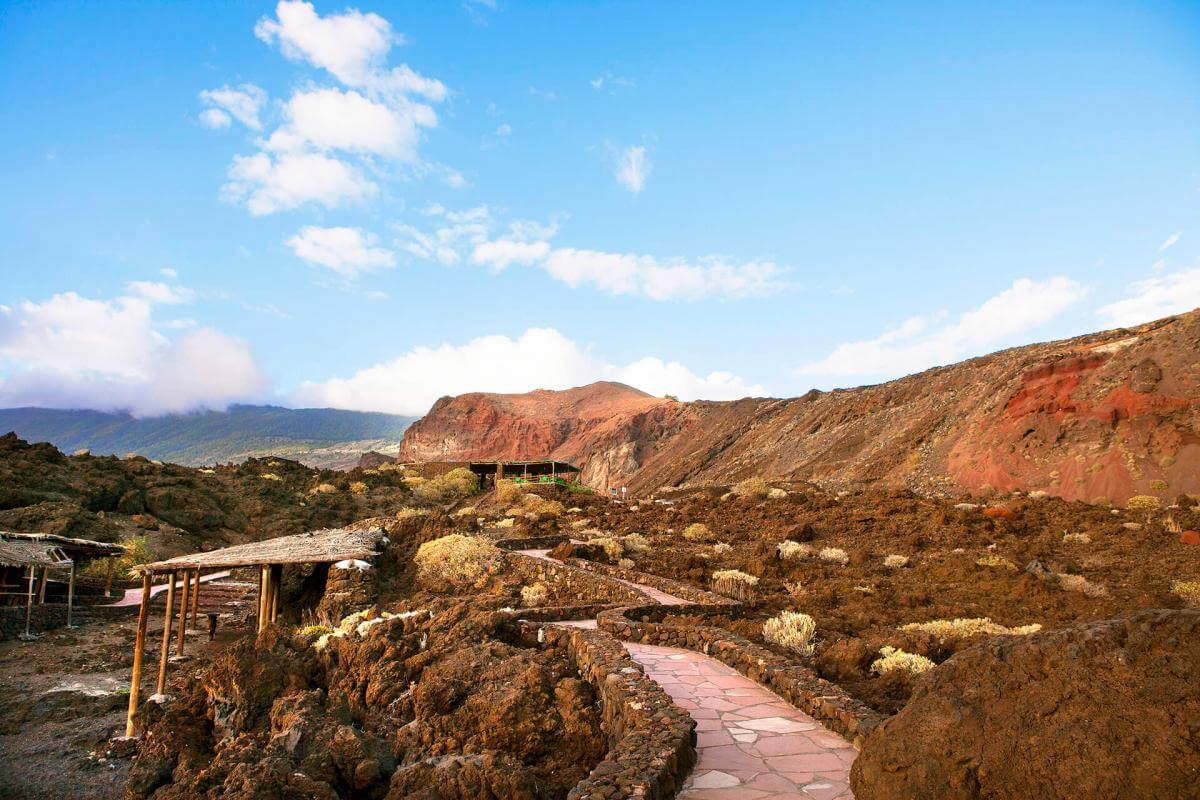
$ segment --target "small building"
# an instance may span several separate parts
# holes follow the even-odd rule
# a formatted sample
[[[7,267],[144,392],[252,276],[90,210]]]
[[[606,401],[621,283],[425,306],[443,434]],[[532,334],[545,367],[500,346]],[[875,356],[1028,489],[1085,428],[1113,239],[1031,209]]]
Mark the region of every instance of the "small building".
[[[222,570],[253,567],[258,571],[257,629],[261,630],[277,619],[282,603],[281,585],[284,564],[324,564],[369,559],[377,555],[386,538],[384,530],[373,528],[368,530],[329,529],[282,537],[181,556],[136,567],[143,579],[127,718],[126,736],[133,736],[135,714],[138,706],[152,581],[156,575],[167,575],[167,595],[156,694],[163,695],[172,640],[172,625],[176,605],[175,598],[177,582],[181,589],[181,599],[178,605],[178,639],[175,653],[183,654],[187,625],[195,625],[202,570]]]
[[[109,558],[107,587],[111,589],[111,580],[113,559],[125,551],[120,545],[111,544],[50,534],[7,532],[0,531],[0,606],[25,606],[23,637],[29,638],[34,605],[66,604],[66,624],[70,626],[74,603],[77,566],[87,561],[99,558]]]
[[[530,460],[526,461],[472,461],[466,466],[479,477],[481,488],[494,487],[496,481],[503,479],[511,480],[515,483],[544,484],[566,486],[576,483],[580,468],[569,463],[555,460]]]

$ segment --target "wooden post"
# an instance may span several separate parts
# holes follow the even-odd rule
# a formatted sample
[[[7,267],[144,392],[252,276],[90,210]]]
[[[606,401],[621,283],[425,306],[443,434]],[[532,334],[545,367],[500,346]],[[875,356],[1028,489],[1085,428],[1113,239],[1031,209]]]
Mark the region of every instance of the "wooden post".
[[[104,591],[105,597],[111,597],[112,580],[113,580],[115,561],[115,557],[111,556],[107,560],[106,574]]]
[[[190,570],[184,570],[182,574],[182,589],[181,602],[179,612],[179,623],[177,651],[178,656],[184,654],[185,648],[185,636],[186,632],[188,607]],[[172,587],[174,584],[174,576],[172,579]]]
[[[172,629],[174,605],[176,572],[169,573],[170,581],[168,585],[162,643],[156,692],[159,696],[165,693],[165,685]]]
[[[199,598],[201,582],[200,580],[201,576],[200,570],[198,567],[194,573],[194,585],[192,595],[191,617],[190,626],[192,629],[196,629],[196,624],[198,609]]]
[[[269,567],[264,565],[260,566],[258,616],[257,629],[259,632],[265,627],[266,605],[267,594],[269,587]]]
[[[143,576],[141,601],[136,635],[134,659],[132,670],[125,736],[131,738],[134,734],[134,720],[138,705],[140,689],[145,633],[146,633],[151,584],[151,574],[147,571]]]
[[[75,565],[72,561],[69,574],[67,600],[67,627],[72,628],[73,599],[75,579]]]
[[[35,578],[35,568],[31,564],[28,569],[27,607],[24,637],[29,639],[30,633],[31,612],[33,600],[33,589]]]
[[[281,594],[283,565],[272,565],[272,591],[271,598],[272,602],[270,618],[271,622],[275,622],[278,617],[278,613],[281,607]]]
[[[41,580],[39,592],[38,605],[45,605],[46,592],[49,572],[49,567],[42,567]]]

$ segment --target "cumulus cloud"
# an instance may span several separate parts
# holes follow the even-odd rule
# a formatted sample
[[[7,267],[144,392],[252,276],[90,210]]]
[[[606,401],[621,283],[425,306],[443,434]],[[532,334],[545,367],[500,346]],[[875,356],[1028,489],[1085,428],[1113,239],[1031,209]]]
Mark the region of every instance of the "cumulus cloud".
[[[655,395],[672,394],[682,399],[727,399],[765,393],[761,386],[751,385],[728,372],[717,372],[701,377],[681,364],[648,357],[626,365],[616,365],[592,356],[586,349],[552,328],[530,328],[516,338],[500,335],[480,337],[461,345],[443,344],[437,347],[416,347],[394,359],[361,370],[351,376],[301,384],[292,398],[299,405],[382,411],[409,415],[424,414],[440,396],[478,391],[497,392],[526,392],[537,388],[564,389],[600,380],[614,380],[628,383]]]
[[[646,146],[630,146],[620,152],[617,159],[615,176],[618,182],[633,194],[637,195],[641,192],[650,173],[652,166],[647,154]]]
[[[835,377],[860,376],[887,378],[912,373],[979,354],[1019,333],[1024,333],[1054,318],[1083,297],[1086,291],[1080,284],[1062,275],[1040,281],[1024,278],[1016,280],[1013,285],[951,322],[945,322],[945,313],[926,317],[914,317],[873,339],[842,343],[824,359],[799,367],[798,374]]]
[[[358,228],[306,226],[285,242],[299,258],[310,264],[325,267],[347,278],[353,279],[361,273],[394,266],[396,262],[392,251],[376,246],[377,237]]]
[[[1129,285],[1125,298],[1100,308],[1097,313],[1113,325],[1121,327],[1132,326],[1200,307],[1200,268],[1190,268],[1155,276]]]
[[[208,327],[191,330],[173,340],[159,329],[171,329],[171,324],[156,325],[152,315],[155,304],[180,302],[181,291],[161,284],[131,283],[131,293],[111,300],[88,299],[73,293],[56,294],[44,302],[24,301],[14,308],[0,307],[0,404],[130,411],[141,416],[227,406],[232,401],[254,398],[265,389],[266,383],[246,343]]]
[[[201,100],[209,107],[201,115],[201,121],[210,127],[217,128],[228,127],[231,116],[250,129],[257,131],[263,129],[259,115],[267,100],[267,93],[261,88],[253,84],[243,84],[237,87],[225,86],[211,90],[205,90],[200,93]]]
[[[363,175],[360,170],[338,159],[319,153],[283,153],[276,156],[261,152],[250,156],[236,156],[228,172],[228,181],[223,188],[223,197],[229,201],[244,203],[253,216],[262,216],[313,202],[331,208],[350,201],[360,201],[375,194],[378,187]]]
[[[128,291],[152,303],[169,304],[177,304],[190,302],[194,297],[194,293],[190,288],[153,281],[133,281],[127,284]]]
[[[573,287],[590,287],[609,294],[637,296],[659,301],[717,298],[734,299],[775,294],[787,288],[783,267],[767,259],[740,262],[721,256],[708,256],[693,260],[656,258],[648,255],[553,247],[549,241],[558,233],[558,224],[517,219],[504,229],[484,206],[467,212],[450,212],[440,206],[426,210],[428,215],[442,223],[430,233],[411,225],[401,225],[397,246],[412,255],[450,265],[467,260],[498,272],[515,264],[539,268],[558,281]]]
[[[268,136],[257,140],[258,153],[234,157],[222,195],[226,200],[244,204],[254,216],[293,209],[310,203],[332,208],[375,194],[379,187],[365,175],[382,173],[382,163],[401,165],[416,173],[443,172],[454,177],[454,170],[424,164],[418,153],[423,131],[437,127],[438,118],[431,104],[445,99],[446,87],[438,80],[422,76],[404,64],[390,68],[386,61],[393,45],[403,44],[403,39],[382,16],[351,9],[321,17],[311,3],[285,0],[277,4],[274,17],[262,18],[254,29],[256,37],[279,48],[285,57],[324,70],[342,86],[322,86],[311,83],[295,90],[282,108],[282,121]],[[216,110],[239,119],[250,128],[260,129],[258,113],[265,101],[265,93],[251,84],[202,92],[202,98]],[[201,120],[212,127],[228,126],[228,121],[211,114]]]

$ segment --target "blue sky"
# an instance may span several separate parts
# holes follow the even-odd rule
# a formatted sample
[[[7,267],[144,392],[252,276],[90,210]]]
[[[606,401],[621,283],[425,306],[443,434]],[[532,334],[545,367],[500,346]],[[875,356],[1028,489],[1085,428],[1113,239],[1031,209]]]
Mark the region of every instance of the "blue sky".
[[[518,391],[616,378],[655,393],[716,399],[866,384],[1008,346],[1145,321],[1200,305],[1200,7],[1190,3],[476,3],[6,4],[0,14],[0,258],[0,405],[124,408],[146,415],[245,400],[420,413],[439,395],[474,390]]]

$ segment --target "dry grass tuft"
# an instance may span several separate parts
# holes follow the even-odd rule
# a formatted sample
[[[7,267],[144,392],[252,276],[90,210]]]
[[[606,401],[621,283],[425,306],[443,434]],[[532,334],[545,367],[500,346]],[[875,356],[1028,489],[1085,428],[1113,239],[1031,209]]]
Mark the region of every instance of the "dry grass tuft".
[[[606,536],[587,540],[587,544],[600,547],[611,561],[619,561],[625,554],[625,547],[620,539],[610,536]]]
[[[1200,580],[1193,580],[1191,581],[1176,581],[1172,583],[1171,592],[1183,599],[1190,606],[1200,606]]]
[[[1162,503],[1157,497],[1148,495],[1137,495],[1129,498],[1126,504],[1127,509],[1133,511],[1152,511],[1158,509]]]
[[[1065,533],[1062,540],[1065,543],[1086,544],[1090,544],[1092,540],[1090,536],[1086,533],[1079,532],[1077,533]]]
[[[368,486],[365,482],[359,481],[354,481],[349,484],[350,493],[359,495],[364,494],[368,491]]]
[[[720,542],[713,545],[713,551],[715,555],[720,556],[727,555],[733,548],[727,543],[720,543]]]
[[[1003,569],[1011,571],[1016,571],[1017,567],[1015,563],[1006,558],[996,554],[988,553],[977,559],[975,563],[980,566]]]
[[[520,591],[522,607],[529,608],[544,605],[547,601],[549,596],[547,586],[543,583],[539,582],[532,585],[522,587]]]
[[[413,518],[426,516],[428,511],[405,506],[396,511],[395,516],[398,520],[404,520]]]
[[[889,568],[894,569],[898,569],[906,567],[909,563],[909,558],[903,555],[897,554],[890,554],[884,558],[884,565]]]
[[[807,657],[814,655],[814,646],[812,640],[816,631],[815,622],[811,616],[797,612],[785,611],[777,616],[767,620],[763,626],[763,636],[766,641],[785,647]]]
[[[1041,624],[1033,624],[1011,628],[995,623],[989,618],[961,618],[949,620],[935,620],[923,623],[912,623],[901,626],[901,631],[918,631],[937,636],[941,640],[965,638],[981,634],[992,636],[999,635],[1026,635],[1041,630]]]
[[[623,537],[622,542],[627,553],[636,555],[648,552],[653,548],[649,539],[640,533],[631,533]]]
[[[776,550],[778,558],[785,561],[796,561],[805,559],[813,555],[814,551],[812,545],[786,540],[778,544]]]
[[[317,494],[332,494],[337,492],[337,488],[333,484],[327,483],[319,483],[310,490],[310,493]]]
[[[734,485],[731,490],[732,494],[739,497],[744,498],[760,499],[768,496],[771,488],[764,479],[757,477],[750,477]]]
[[[458,587],[473,587],[500,563],[502,556],[501,551],[490,541],[484,538],[452,534],[447,536],[422,544],[414,558],[420,580],[433,588],[446,584]]]
[[[1058,575],[1060,586],[1066,590],[1079,592],[1090,598],[1098,598],[1108,595],[1107,589],[1102,585],[1090,582],[1084,576],[1064,573],[1059,573]]]
[[[880,649],[881,658],[874,661],[871,666],[871,671],[881,675],[898,669],[912,674],[919,674],[933,668],[936,664],[924,656],[909,653],[894,647],[886,646]]]
[[[414,493],[420,498],[428,502],[434,502],[438,503],[461,499],[476,493],[479,487],[478,477],[469,469],[461,467],[452,470],[442,475],[426,480],[414,488]]]
[[[706,542],[710,540],[712,536],[711,532],[707,525],[700,523],[692,523],[685,528],[682,534],[685,540],[696,542]]]
[[[784,499],[788,497],[788,492],[781,488],[771,488],[767,495],[768,499]]]
[[[846,565],[849,561],[849,556],[844,549],[828,547],[823,549],[817,554],[819,559],[826,562],[841,565]]]
[[[713,573],[711,581],[714,591],[725,596],[740,600],[749,600],[753,595],[753,590],[759,581],[758,577],[736,570],[721,570]]]

